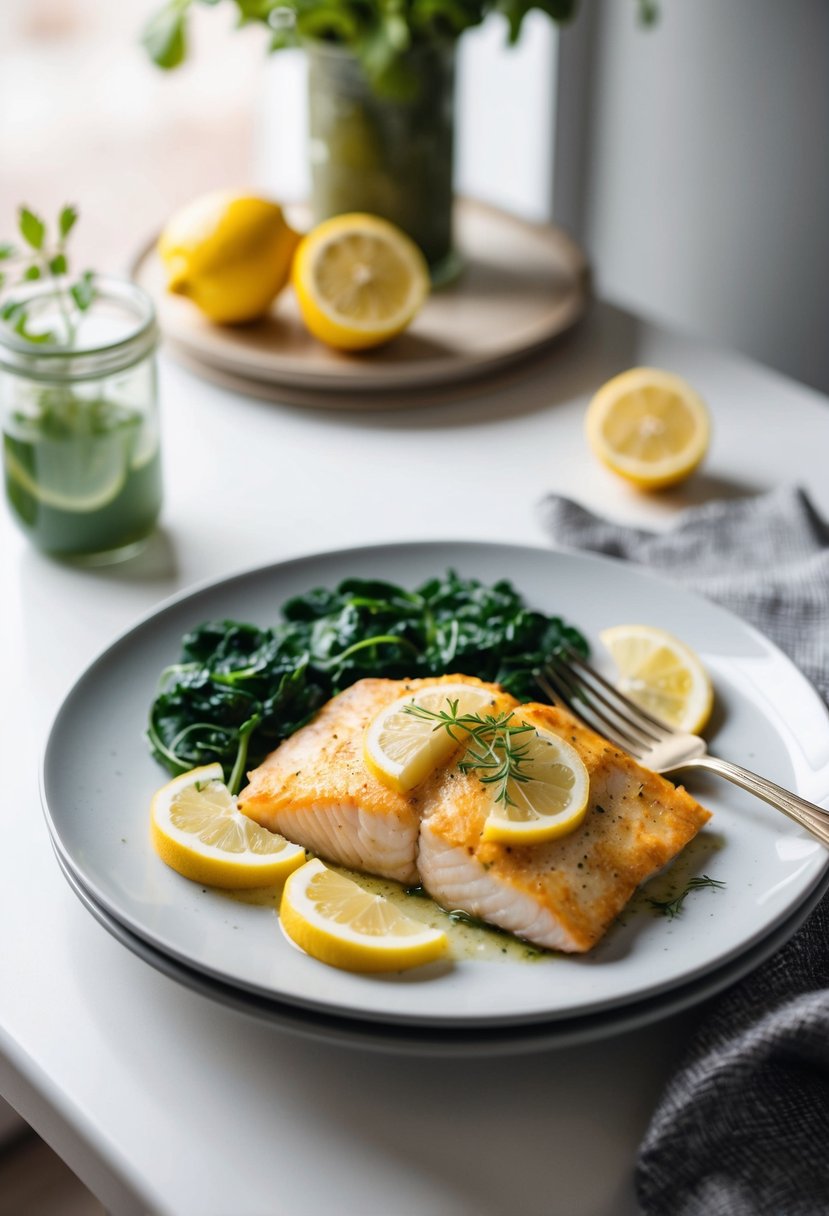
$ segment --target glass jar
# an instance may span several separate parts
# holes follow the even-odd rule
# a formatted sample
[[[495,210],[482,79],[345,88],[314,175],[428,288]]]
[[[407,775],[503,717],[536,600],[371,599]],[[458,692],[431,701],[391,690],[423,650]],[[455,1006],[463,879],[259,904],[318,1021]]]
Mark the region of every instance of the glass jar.
[[[44,552],[69,559],[97,564],[126,558],[139,550],[157,523],[162,494],[155,355],[159,335],[150,297],[130,281],[96,275],[94,301],[82,318],[72,347],[45,342],[34,344],[0,325],[0,412],[3,434],[5,492],[13,517],[32,542]],[[47,282],[32,283],[24,299],[40,330],[48,330],[59,304]]]
[[[402,99],[377,90],[366,76],[359,58],[347,50],[313,43],[308,47],[310,155],[313,217],[315,222],[346,212],[368,212],[386,218],[404,230],[421,247],[436,281],[443,277],[452,261],[452,229],[454,118],[454,51],[451,45],[422,46],[403,55],[400,66],[412,83],[411,94]]]

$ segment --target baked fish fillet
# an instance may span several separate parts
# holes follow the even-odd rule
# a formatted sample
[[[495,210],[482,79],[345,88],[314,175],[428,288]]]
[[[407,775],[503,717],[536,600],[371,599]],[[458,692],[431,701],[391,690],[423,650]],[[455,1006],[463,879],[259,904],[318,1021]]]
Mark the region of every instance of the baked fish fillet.
[[[418,860],[421,882],[430,895],[445,908],[462,910],[543,947],[582,953],[596,944],[633,894],[637,886],[671,860],[698,832],[711,816],[683,789],[647,769],[582,725],[566,711],[539,704],[519,706],[517,716],[562,736],[577,749],[590,775],[589,810],[581,826],[569,835],[542,844],[512,846],[480,839],[489,804],[489,795],[474,773],[460,774],[456,764],[432,776],[424,789]]]
[[[364,678],[328,702],[312,721],[282,743],[259,767],[248,774],[249,785],[238,796],[243,812],[271,831],[277,832],[328,861],[408,884],[419,882],[416,862],[417,844],[421,818],[422,786],[405,795],[389,789],[366,768],[362,755],[366,726],[383,707],[412,690],[444,683],[465,683],[493,690],[493,701],[506,701],[502,690],[471,677],[455,675],[432,679],[401,681]],[[513,698],[505,698],[510,705],[518,704]]]

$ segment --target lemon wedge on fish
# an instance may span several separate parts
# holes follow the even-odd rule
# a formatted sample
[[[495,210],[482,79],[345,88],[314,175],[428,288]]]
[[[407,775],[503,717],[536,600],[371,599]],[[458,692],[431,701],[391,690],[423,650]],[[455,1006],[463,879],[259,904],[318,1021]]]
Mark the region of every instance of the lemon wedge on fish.
[[[602,630],[600,637],[616,664],[619,673],[618,688],[652,715],[678,730],[697,733],[708,723],[713,707],[713,687],[702,662],[693,650],[667,631],[647,625],[622,625]]]
[[[151,836],[156,851],[165,863],[184,877],[201,884],[229,889],[255,888],[280,882],[307,859],[305,849],[262,827],[243,814],[224,782],[221,765],[213,764],[191,770],[175,778],[156,793],[151,804]]]
[[[438,767],[446,762],[464,741],[465,731],[454,729],[452,735],[441,724],[439,719],[418,717],[409,712],[409,707],[418,706],[432,713],[451,712],[453,717],[479,712],[494,705],[492,691],[474,685],[443,683],[430,687],[420,688],[396,700],[382,710],[368,726],[364,741],[364,760],[370,771],[385,784],[400,793],[406,793],[424,780]]]
[[[353,881],[314,859],[292,873],[285,884],[279,915],[283,929],[291,940],[314,958],[344,970],[363,972],[398,971],[434,961],[447,954],[447,935],[407,916],[382,896],[369,893]]]
[[[588,809],[589,787],[589,774],[578,752],[567,742],[557,735],[537,727],[533,731],[515,736],[515,748],[521,749],[521,758],[506,783],[504,797],[495,800],[486,820],[482,835],[484,840],[515,844],[538,844],[573,832],[582,822]]]

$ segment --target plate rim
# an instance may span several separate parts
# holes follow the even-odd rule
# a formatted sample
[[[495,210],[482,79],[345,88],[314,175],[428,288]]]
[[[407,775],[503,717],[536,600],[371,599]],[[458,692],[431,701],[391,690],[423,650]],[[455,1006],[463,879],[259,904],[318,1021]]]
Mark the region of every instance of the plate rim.
[[[572,1018],[490,1027],[451,1027],[375,1021],[319,1011],[257,996],[241,988],[214,979],[154,948],[100,906],[55,848],[59,868],[74,895],[101,926],[134,955],[166,977],[205,998],[259,1021],[316,1041],[380,1053],[455,1058],[475,1058],[482,1054],[506,1056],[560,1050],[637,1030],[683,1012],[716,997],[749,976],[792,938],[829,891],[828,871],[793,914],[747,951],[705,975],[650,998]]]
[[[679,588],[661,575],[628,560],[563,547],[502,541],[441,539],[388,541],[322,550],[242,568],[228,574],[206,578],[177,591],[143,613],[98,652],[68,688],[52,718],[40,753],[38,775],[40,800],[53,848],[76,874],[78,869],[56,826],[48,802],[46,790],[49,753],[62,718],[84,686],[124,643],[162,616],[207,592],[222,590],[244,580],[258,581],[266,576],[330,560],[349,561],[354,557],[412,550],[430,551],[434,549],[522,552],[555,559],[561,557],[600,568],[634,570],[636,577],[662,587]],[[798,902],[775,921],[714,962],[679,980],[667,980],[650,986],[645,993],[640,992],[590,1005],[580,1015],[571,1009],[524,1014],[466,1015],[461,1019],[440,1015],[399,1015],[394,1013],[351,1010],[338,1016],[352,1016],[382,1024],[433,1026],[462,1025],[469,1028],[530,1025],[549,1020],[562,1020],[576,1016],[586,1017],[657,996],[730,962],[758,944],[793,914],[829,872],[829,851],[809,885],[801,892]],[[120,914],[94,880],[78,874],[88,892],[123,927],[186,967],[195,967],[216,983],[229,984],[240,991],[323,1013],[343,1008],[336,1003],[291,993],[269,994],[268,990],[231,978],[209,965],[201,965],[153,936],[149,930]],[[772,651],[796,674],[804,694],[808,694],[828,727],[829,711],[814,686],[774,642],[734,613],[694,591],[682,588],[682,594],[715,610]],[[819,771],[829,773],[829,759]]]

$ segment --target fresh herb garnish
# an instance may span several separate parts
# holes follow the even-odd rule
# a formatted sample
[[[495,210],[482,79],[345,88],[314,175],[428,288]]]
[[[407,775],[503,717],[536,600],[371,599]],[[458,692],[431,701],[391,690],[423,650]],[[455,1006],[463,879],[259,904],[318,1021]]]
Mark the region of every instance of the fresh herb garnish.
[[[571,21],[577,12],[578,0],[233,0],[241,26],[259,22],[269,30],[271,51],[313,42],[345,47],[357,53],[378,93],[405,95],[411,81],[404,62],[406,52],[425,44],[446,45],[456,41],[466,30],[481,24],[490,14],[499,13],[506,19],[509,42],[516,43],[529,11],[538,10],[559,24]],[[184,61],[188,47],[187,17],[194,0],[168,0],[151,18],[142,33],[143,45],[154,62],[163,69],[173,69]],[[657,17],[657,0],[636,0],[642,25],[651,25]],[[220,0],[199,0],[204,5],[215,6]]]
[[[248,767],[254,767],[283,740],[306,722],[333,695],[366,676],[399,679],[465,674],[498,684],[521,701],[536,698],[535,672],[550,654],[565,643],[586,657],[589,649],[583,635],[560,619],[529,610],[508,581],[487,585],[451,572],[428,581],[412,591],[378,580],[347,579],[334,590],[316,589],[287,602],[280,621],[269,629],[229,620],[207,622],[184,636],[180,661],[164,670],[150,714],[148,737],[153,755],[174,775],[218,760],[228,780],[237,764],[242,727],[258,716],[246,736]]]
[[[85,271],[75,281],[71,281],[67,247],[68,238],[78,219],[77,209],[66,204],[57,216],[56,235],[51,237],[46,223],[26,206],[19,207],[18,229],[24,245],[0,244],[0,289],[13,288],[42,279],[48,285],[34,300],[9,298],[0,307],[0,318],[20,337],[34,344],[55,344],[72,348],[74,344],[80,319],[93,303],[95,296],[94,279],[91,271]],[[54,304],[60,319],[60,330],[32,328],[35,310],[46,304]]]
[[[534,726],[517,720],[511,710],[498,715],[458,714],[459,701],[447,698],[448,709],[435,710],[413,703],[405,706],[403,712],[422,720],[435,722],[435,730],[444,729],[455,742],[469,741],[463,757],[458,764],[458,769],[464,773],[475,772],[482,784],[496,786],[495,801],[506,806],[515,804],[509,793],[509,782],[525,783],[532,779],[523,767],[531,756],[529,744],[515,741],[518,736],[536,732]]]
[[[681,893],[673,899],[663,900],[649,898],[648,902],[652,908],[671,919],[679,915],[682,909],[684,902],[688,895],[694,891],[706,888],[713,889],[721,889],[725,887],[725,882],[714,879],[705,874],[691,879]]]

